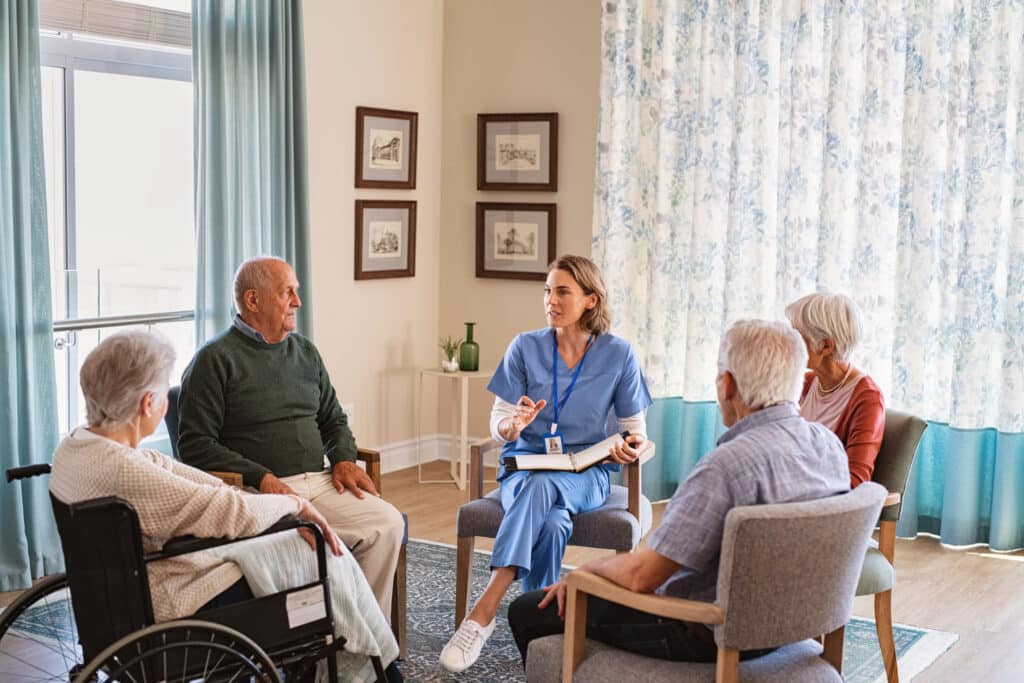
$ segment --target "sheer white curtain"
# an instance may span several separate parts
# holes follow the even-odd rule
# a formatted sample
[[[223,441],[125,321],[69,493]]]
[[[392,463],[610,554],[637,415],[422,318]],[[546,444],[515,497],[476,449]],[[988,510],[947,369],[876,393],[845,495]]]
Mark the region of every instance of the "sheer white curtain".
[[[633,0],[605,4],[602,85],[593,248],[607,276],[619,324],[616,331],[635,343],[654,393],[700,401],[713,398],[718,339],[727,322],[743,317],[780,317],[787,301],[819,288],[846,291],[859,303],[865,317],[866,339],[853,360],[876,378],[892,406],[959,427],[1024,431],[1024,44],[1024,3],[779,0],[773,2]]]

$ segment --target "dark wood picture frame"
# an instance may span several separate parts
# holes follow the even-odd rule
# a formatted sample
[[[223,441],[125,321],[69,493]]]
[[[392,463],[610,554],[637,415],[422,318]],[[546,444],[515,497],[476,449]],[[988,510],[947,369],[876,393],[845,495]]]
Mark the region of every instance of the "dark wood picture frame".
[[[477,190],[516,191],[558,191],[558,113],[526,113],[522,114],[477,114]],[[490,127],[516,130],[516,124],[523,124],[542,132],[544,122],[547,124],[547,146],[541,140],[541,149],[532,151],[539,156],[542,169],[537,171],[500,170],[489,168],[488,159],[496,161],[498,157]]]
[[[557,205],[553,203],[521,203],[477,202],[476,207],[476,277],[483,278],[533,280],[545,281],[547,275],[547,266],[556,258],[557,216]],[[538,250],[536,258],[532,260],[533,269],[529,270],[506,270],[488,266],[487,250],[488,244],[494,245],[493,239],[488,241],[488,212],[501,212],[508,213],[519,212],[542,213],[546,214],[546,239],[538,239],[533,243]]]
[[[358,106],[356,110],[355,169],[355,187],[360,188],[395,189],[415,189],[416,185],[418,113]],[[391,119],[396,121],[399,127],[408,126],[408,139],[405,144],[408,151],[407,167],[396,169],[374,169],[370,167],[365,156],[366,150],[372,146],[368,138],[370,131],[366,124],[368,118]],[[401,162],[402,153],[400,149],[399,154]],[[379,177],[369,177],[375,174]]]
[[[416,201],[375,200],[355,200],[355,242],[354,279],[361,280],[406,277],[413,277],[415,273],[416,241]],[[375,210],[406,212],[406,236],[404,245],[399,242],[399,255],[394,259],[404,259],[404,267],[389,268],[385,267],[378,269],[368,269],[370,258],[364,258],[364,252],[371,248],[372,242],[367,234],[366,213]]]

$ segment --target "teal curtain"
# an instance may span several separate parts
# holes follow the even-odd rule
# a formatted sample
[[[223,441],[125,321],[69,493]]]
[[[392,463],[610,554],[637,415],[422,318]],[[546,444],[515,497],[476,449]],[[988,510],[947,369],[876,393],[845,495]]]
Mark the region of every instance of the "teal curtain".
[[[57,404],[53,349],[41,104],[38,10],[35,0],[7,0],[0,4],[0,160],[0,288],[0,470],[50,460],[57,441]],[[28,588],[33,578],[64,570],[60,546],[48,498],[46,477],[15,483],[0,482],[0,592]]]
[[[232,275],[242,260],[261,254],[278,256],[292,263],[302,287],[303,308],[299,310],[298,330],[312,336],[311,311],[305,87],[301,6],[298,0],[192,0],[193,75],[195,98],[195,201],[198,259],[196,316],[198,344],[229,326],[233,314]]]
[[[947,424],[930,421],[919,445],[909,477],[897,533],[901,537],[912,537],[921,532],[939,536],[943,543],[958,546],[986,543],[994,550],[1006,551],[1024,548],[1024,444],[1024,434],[1000,432],[994,429],[968,430],[952,428]],[[657,457],[643,467],[643,493],[653,500],[668,499],[700,459],[714,448],[716,440],[725,430],[715,401],[692,402],[677,398],[656,399],[648,414],[648,435],[658,446]]]

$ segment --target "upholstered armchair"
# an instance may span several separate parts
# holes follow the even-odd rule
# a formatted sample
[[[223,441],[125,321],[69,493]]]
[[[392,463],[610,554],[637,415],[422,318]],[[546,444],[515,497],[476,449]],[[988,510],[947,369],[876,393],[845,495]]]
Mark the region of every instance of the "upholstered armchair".
[[[640,456],[635,462],[623,467],[626,486],[613,485],[607,501],[599,508],[573,517],[573,532],[567,544],[627,552],[635,548],[651,526],[652,514],[651,503],[641,492],[641,467],[655,455],[655,443],[647,440],[641,448]],[[483,495],[483,455],[502,446],[498,441],[491,439],[472,445],[470,456],[470,501],[459,508],[457,515],[457,547],[455,629],[459,626],[465,616],[470,596],[471,561],[475,537],[495,538],[504,514],[498,491]]]
[[[897,683],[899,678],[893,630],[892,593],[895,581],[894,565],[895,535],[909,473],[921,437],[927,425],[925,421],[915,416],[887,409],[883,438],[871,480],[888,489],[888,494],[878,522],[879,528],[878,541],[870,544],[867,550],[856,592],[857,596],[874,595],[875,623],[888,682]]]
[[[886,493],[882,486],[867,482],[850,493],[806,502],[733,508],[726,517],[715,604],[649,594],[637,594],[588,572],[575,571],[569,575],[564,635],[553,635],[530,642],[527,659],[527,679],[532,683],[584,681],[588,683],[620,683],[632,680],[680,683],[697,682],[775,681],[789,683],[840,683],[844,630],[852,609],[854,593],[866,549]],[[636,655],[585,638],[587,599],[591,595],[664,617],[712,625],[718,650],[717,663],[672,662]],[[779,648],[766,656],[739,662],[741,650]],[[823,646],[814,637],[826,632]]]

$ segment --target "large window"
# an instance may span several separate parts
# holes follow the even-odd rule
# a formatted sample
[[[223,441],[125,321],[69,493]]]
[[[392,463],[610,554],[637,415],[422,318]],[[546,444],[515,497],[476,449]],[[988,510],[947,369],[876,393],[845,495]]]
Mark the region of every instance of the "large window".
[[[178,350],[177,377],[194,352],[195,248],[193,211],[192,96],[190,55],[187,50],[170,49],[63,34],[41,36],[44,131],[55,331],[54,347],[58,376],[59,416],[62,432],[83,421],[85,406],[77,386],[80,361],[104,337],[124,327],[143,325],[164,335]]]

